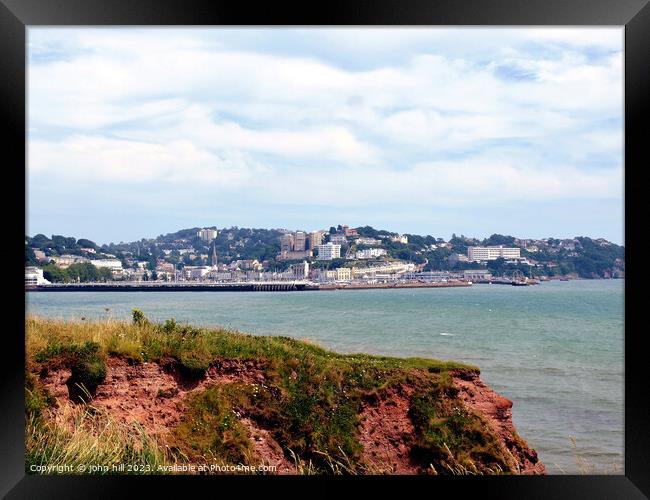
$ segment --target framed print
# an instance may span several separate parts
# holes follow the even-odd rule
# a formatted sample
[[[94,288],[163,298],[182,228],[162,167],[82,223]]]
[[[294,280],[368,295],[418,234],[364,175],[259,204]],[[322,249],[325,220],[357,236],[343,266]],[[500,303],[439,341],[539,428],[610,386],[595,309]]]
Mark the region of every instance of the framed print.
[[[23,307],[7,308],[3,442],[7,450],[1,490],[9,498],[86,496],[91,489],[114,498],[132,480],[179,493],[197,485],[272,488],[310,487],[309,482],[375,488],[418,486],[502,498],[644,498],[650,494],[643,329],[634,323],[642,310],[638,277],[640,192],[648,106],[650,9],[646,2],[438,1],[333,3],[314,10],[214,2],[50,2],[1,0],[2,79],[0,83],[9,161],[6,218],[17,227],[4,244],[25,257],[24,282],[11,262],[11,298],[24,294]],[[12,217],[23,195],[24,219]]]

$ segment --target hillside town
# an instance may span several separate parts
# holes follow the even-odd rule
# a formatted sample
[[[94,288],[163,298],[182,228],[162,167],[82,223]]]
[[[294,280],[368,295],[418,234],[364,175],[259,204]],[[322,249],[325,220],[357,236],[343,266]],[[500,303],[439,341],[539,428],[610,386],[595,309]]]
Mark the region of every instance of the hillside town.
[[[138,242],[98,245],[90,240],[54,235],[50,238],[41,234],[26,238],[25,286],[62,283],[106,282],[110,281],[178,283],[186,282],[227,283],[301,280],[325,285],[334,283],[363,284],[399,282],[496,282],[516,278],[537,282],[549,279],[608,278],[624,278],[624,248],[606,240],[581,237],[570,239],[522,239],[495,234],[484,240],[454,235],[448,240],[426,236],[393,233],[368,226],[355,228],[341,225],[324,230],[250,229],[209,227],[188,229]]]

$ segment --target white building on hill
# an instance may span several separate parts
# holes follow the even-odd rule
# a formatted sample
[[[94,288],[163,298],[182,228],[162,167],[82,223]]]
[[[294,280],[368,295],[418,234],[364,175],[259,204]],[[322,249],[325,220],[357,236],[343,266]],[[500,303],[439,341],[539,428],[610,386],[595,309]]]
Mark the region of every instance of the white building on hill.
[[[318,252],[317,260],[331,260],[335,259],[340,258],[341,245],[330,243],[319,245],[317,246]]]
[[[118,259],[97,259],[89,261],[92,265],[98,268],[108,268],[114,270],[122,269],[122,262]]]
[[[387,251],[381,248],[372,248],[368,249],[360,250],[356,252],[356,258],[361,260],[366,259],[371,259],[386,255]]]
[[[202,241],[209,243],[214,240],[217,236],[218,232],[216,231],[218,230],[205,228],[206,229],[202,229],[197,232],[197,236],[199,236]]]
[[[468,261],[489,261],[501,258],[508,260],[513,259],[521,259],[520,248],[510,248],[499,245],[501,246],[479,247],[468,247]]]

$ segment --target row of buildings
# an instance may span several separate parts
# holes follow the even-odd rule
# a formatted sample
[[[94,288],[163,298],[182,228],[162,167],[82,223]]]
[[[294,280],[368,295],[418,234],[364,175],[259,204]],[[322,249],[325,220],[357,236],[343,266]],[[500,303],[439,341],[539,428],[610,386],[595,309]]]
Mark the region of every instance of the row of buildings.
[[[356,280],[391,279],[396,278],[404,274],[415,272],[416,267],[414,263],[390,262],[382,265],[363,268],[355,267],[340,267],[336,269],[322,269],[312,268],[306,260],[292,265],[285,271],[279,272],[263,271],[259,265],[238,265],[198,266],[185,266],[182,270],[169,273],[162,270],[158,270],[158,277],[164,276],[167,281],[213,281],[228,282],[251,281],[302,280],[308,280],[316,282],[340,282]]]
[[[338,281],[349,281],[357,279],[372,279],[392,277],[396,277],[405,273],[414,272],[417,266],[412,263],[394,262],[390,262],[380,265],[362,268],[363,267],[340,267],[336,269],[310,269],[309,263],[305,261],[289,267],[293,278],[298,279],[308,279],[319,282]]]
[[[98,268],[109,268],[114,278],[122,278],[124,270],[121,261],[115,258],[93,259],[78,255],[65,255],[57,256],[45,257],[41,259],[37,254],[38,260],[54,262],[60,268],[65,269],[74,264],[89,263]]]
[[[340,226],[337,232],[329,234],[324,231],[315,231],[307,233],[303,231],[287,232],[280,237],[280,252],[277,260],[294,260],[310,258],[316,252],[317,260],[326,261],[341,258],[342,248],[353,242],[358,246],[378,247],[382,245],[382,239],[387,239],[404,244],[408,244],[408,236],[402,235],[380,236],[380,239],[359,236],[357,230],[346,225]],[[387,250],[379,248],[363,248],[351,255],[357,259],[372,259],[387,255]],[[327,239],[327,243],[323,243]]]
[[[317,251],[317,260],[324,261],[330,261],[336,259],[341,258],[341,253],[342,245],[331,241],[325,244],[317,245],[316,249]],[[362,260],[372,259],[387,255],[387,250],[380,248],[370,248],[357,251],[354,255],[355,259]]]

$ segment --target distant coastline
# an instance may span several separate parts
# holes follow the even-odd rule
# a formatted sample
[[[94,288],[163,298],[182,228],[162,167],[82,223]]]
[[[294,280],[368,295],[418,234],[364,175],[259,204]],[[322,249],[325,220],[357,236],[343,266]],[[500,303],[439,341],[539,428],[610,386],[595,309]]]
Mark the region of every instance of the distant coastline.
[[[530,239],[496,234],[484,239],[453,235],[447,240],[430,235],[400,234],[367,226],[352,228],[346,225],[311,231],[304,230],[200,227],[185,229],[151,239],[99,246],[89,239],[41,234],[25,238],[26,285],[129,282],[160,283],[163,287],[188,283],[229,285],[233,283],[252,283],[252,290],[259,290],[257,283],[304,281],[335,288],[346,288],[351,284],[372,288],[385,288],[380,283],[410,283],[464,281],[472,283],[532,280],[590,278],[619,278],[625,275],[624,248],[602,238],[594,239],[586,237]]]
[[[474,285],[513,285],[511,281],[497,280],[488,280],[470,281],[455,280],[444,282],[394,282],[372,283],[333,283],[285,282],[266,283],[261,282],[223,283],[190,283],[127,282],[74,283],[62,284],[33,285],[24,287],[26,292],[148,292],[281,292],[304,291],[353,290],[384,289],[440,288],[470,287]],[[568,278],[562,277],[555,277],[542,280],[531,280],[522,284],[537,285],[546,281],[572,281],[585,279],[577,277]],[[625,279],[621,278],[592,278],[588,280]]]

